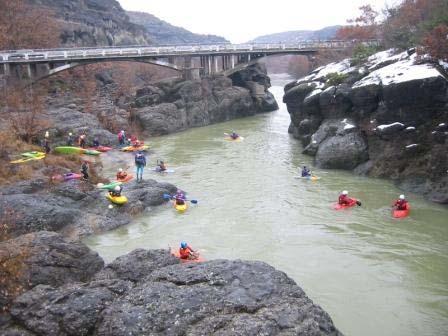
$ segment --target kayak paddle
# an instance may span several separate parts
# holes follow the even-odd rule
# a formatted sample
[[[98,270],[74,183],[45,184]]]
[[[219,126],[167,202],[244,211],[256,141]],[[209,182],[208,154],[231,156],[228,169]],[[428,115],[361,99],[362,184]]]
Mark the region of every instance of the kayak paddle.
[[[175,197],[168,194],[163,194],[163,198],[166,199],[172,199]],[[193,204],[198,204],[198,201],[193,199],[193,200],[184,199],[186,200],[184,201],[188,201],[192,203]]]
[[[356,202],[357,206],[361,206],[363,204],[361,202],[357,200]]]

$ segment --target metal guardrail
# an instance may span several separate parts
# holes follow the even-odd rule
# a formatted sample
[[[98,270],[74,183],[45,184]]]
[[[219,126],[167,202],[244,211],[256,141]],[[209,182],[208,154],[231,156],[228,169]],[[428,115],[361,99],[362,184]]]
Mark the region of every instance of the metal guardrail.
[[[31,63],[47,61],[100,59],[115,58],[149,57],[180,56],[190,56],[206,54],[226,53],[230,54],[235,53],[269,53],[293,51],[299,52],[311,49],[335,49],[351,47],[355,44],[376,45],[380,44],[380,40],[352,41],[339,41],[331,40],[329,41],[304,41],[296,43],[269,43],[233,44],[181,45],[151,46],[127,46],[119,47],[115,46],[99,47],[73,48],[39,49],[10,50],[0,51],[0,63]]]

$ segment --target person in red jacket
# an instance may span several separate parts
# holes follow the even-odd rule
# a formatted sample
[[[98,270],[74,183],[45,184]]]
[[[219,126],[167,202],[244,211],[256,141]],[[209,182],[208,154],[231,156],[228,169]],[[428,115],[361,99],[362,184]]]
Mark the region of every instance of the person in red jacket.
[[[408,204],[407,200],[406,200],[404,195],[400,195],[399,197],[400,198],[396,200],[393,206],[398,210],[406,210],[408,206]]]
[[[352,199],[348,197],[348,191],[344,190],[340,195],[338,201],[339,204],[342,205],[350,205],[353,201]]]
[[[198,258],[198,256],[197,252],[192,249],[186,242],[181,242],[181,246],[179,250],[179,255],[181,259],[186,259],[193,260]]]

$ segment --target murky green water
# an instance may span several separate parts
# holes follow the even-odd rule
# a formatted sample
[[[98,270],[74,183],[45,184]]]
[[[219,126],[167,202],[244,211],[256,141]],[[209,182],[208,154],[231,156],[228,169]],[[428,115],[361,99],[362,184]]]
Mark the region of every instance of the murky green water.
[[[190,197],[199,201],[198,206],[191,206],[185,214],[177,214],[169,204],[151,209],[132,224],[104,234],[88,238],[84,241],[109,261],[136,248],[165,248],[169,245],[177,246],[181,240],[186,240],[195,248],[201,249],[205,259],[227,258],[263,260],[284,271],[298,283],[312,299],[330,313],[337,327],[347,335],[448,335],[448,209],[428,202],[416,195],[407,194],[412,206],[411,216],[403,220],[391,219],[389,203],[401,192],[387,181],[352,176],[349,172],[315,170],[316,175],[323,177],[317,182],[295,179],[300,164],[311,164],[311,158],[301,154],[301,145],[286,133],[290,118],[283,104],[278,112],[190,130],[150,140],[155,153],[149,159],[154,165],[157,158],[163,158],[177,172],[164,176],[146,170],[145,177],[171,182],[187,191]],[[363,202],[363,206],[344,211],[331,210],[331,204],[343,188]],[[115,169],[129,161],[132,166],[132,155],[112,154],[104,163],[108,166],[112,158],[121,161],[105,171],[112,175]],[[278,76],[273,78],[272,90],[280,104],[286,77]],[[237,143],[225,141],[222,134],[234,129],[246,138],[244,142]]]

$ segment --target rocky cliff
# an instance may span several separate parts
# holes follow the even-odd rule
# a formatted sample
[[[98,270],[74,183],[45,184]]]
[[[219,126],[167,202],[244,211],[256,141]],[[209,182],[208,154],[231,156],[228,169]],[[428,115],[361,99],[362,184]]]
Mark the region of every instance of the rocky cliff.
[[[253,115],[260,112],[267,112],[276,110],[278,106],[273,96],[268,90],[270,84],[265,67],[258,63],[233,75],[231,79],[223,76],[211,77],[204,78],[199,81],[184,81],[180,79],[168,80],[145,86],[137,91],[133,104],[135,108],[134,116],[144,132],[151,135],[161,135],[183,130],[192,127],[203,126],[236,118]],[[256,95],[261,90],[262,95]]]
[[[81,243],[69,243],[57,234],[48,232],[39,232],[0,244],[0,252],[18,246],[28,251],[24,261],[32,267],[33,272],[26,272],[22,275],[31,280],[27,290],[13,301],[9,314],[4,314],[0,325],[1,335],[78,335],[285,335],[340,335],[328,314],[310,300],[301,288],[285,274],[262,262],[217,260],[203,263],[182,264],[167,251],[139,249],[119,258],[104,267],[101,258]],[[80,258],[82,258],[83,275],[79,276]],[[8,259],[3,256],[3,262]]]
[[[53,11],[60,25],[61,32],[60,39],[63,46],[100,46],[123,45],[147,45],[151,43],[151,39],[149,35],[143,27],[132,23],[126,13],[122,8],[118,1],[114,0],[28,0],[32,5],[44,6]]]
[[[356,173],[393,179],[403,189],[425,194],[431,200],[442,203],[448,203],[448,104],[448,78],[446,64],[417,55],[414,50],[398,53],[391,49],[371,56],[363,64],[356,64],[349,59],[314,70],[310,75],[288,84],[285,88],[284,101],[287,105],[291,118],[289,132],[302,141],[305,153],[315,156],[316,166],[324,168],[353,169]]]
[[[132,22],[144,27],[154,43],[157,44],[200,44],[229,43],[226,39],[222,37],[214,35],[195,34],[183,28],[172,25],[148,13],[127,11],[127,14]]]

